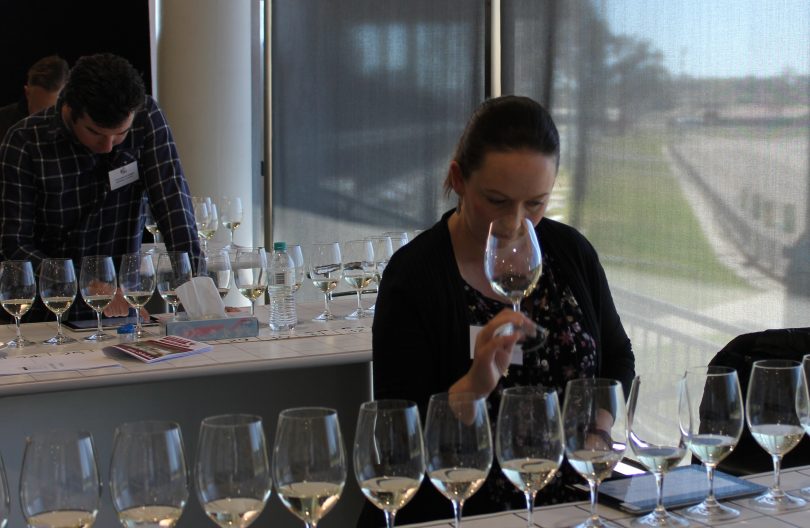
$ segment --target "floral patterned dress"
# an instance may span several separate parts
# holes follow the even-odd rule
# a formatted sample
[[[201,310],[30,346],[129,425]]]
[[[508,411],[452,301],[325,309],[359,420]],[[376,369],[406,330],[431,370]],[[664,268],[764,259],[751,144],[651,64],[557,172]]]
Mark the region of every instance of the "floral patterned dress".
[[[553,271],[553,261],[545,255],[542,275],[534,292],[522,302],[521,309],[535,322],[547,330],[547,336],[528,339],[523,342],[523,365],[510,365],[508,376],[501,379],[498,385],[489,397],[487,402],[492,428],[494,434],[501,395],[504,389],[517,386],[539,385],[556,390],[562,407],[565,385],[571,379],[596,376],[596,344],[592,336],[581,327],[583,314],[568,285],[556,280]],[[486,501],[499,505],[501,509],[514,509],[525,508],[525,500],[522,494],[506,479],[495,461],[487,481],[477,494],[485,494]],[[584,499],[582,494],[567,486],[585,481],[564,461],[558,476],[538,494],[537,504],[552,504]],[[488,298],[472,287],[465,283],[464,288],[472,325],[483,325],[510,304]]]

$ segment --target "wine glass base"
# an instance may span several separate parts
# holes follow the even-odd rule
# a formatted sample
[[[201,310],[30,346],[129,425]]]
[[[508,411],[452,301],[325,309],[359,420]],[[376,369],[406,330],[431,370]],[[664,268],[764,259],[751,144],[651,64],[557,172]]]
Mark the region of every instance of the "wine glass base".
[[[28,339],[22,338],[15,338],[8,341],[6,345],[10,348],[21,348],[33,346],[39,344],[36,342]]]
[[[328,312],[323,312],[317,316],[312,319],[314,321],[330,321],[335,319],[334,315],[332,313]]]
[[[356,320],[368,318],[370,315],[368,311],[364,309],[358,309],[343,318],[349,320]]]
[[[42,344],[51,345],[62,345],[70,343],[74,343],[78,341],[71,337],[63,335],[56,335],[42,342]]]
[[[100,333],[96,332],[91,335],[84,338],[84,341],[93,342],[98,342],[110,340],[116,338],[113,335],[102,332]]]
[[[758,511],[767,512],[780,512],[791,511],[803,508],[807,505],[807,500],[784,493],[780,495],[774,495],[770,490],[764,494],[757,497],[753,498],[748,501],[748,506]]]
[[[572,527],[573,528],[624,528],[618,524],[599,517],[600,518],[594,519],[590,518],[583,522],[579,524]]]
[[[678,515],[673,514],[667,511],[660,512],[658,511],[654,511],[644,516],[633,519],[630,523],[631,526],[650,527],[659,527],[678,528],[690,526],[690,524],[688,520]]]
[[[725,505],[715,502],[710,504],[704,501],[681,512],[683,515],[688,518],[711,524],[718,522],[730,520],[734,519],[740,516],[740,511]]]

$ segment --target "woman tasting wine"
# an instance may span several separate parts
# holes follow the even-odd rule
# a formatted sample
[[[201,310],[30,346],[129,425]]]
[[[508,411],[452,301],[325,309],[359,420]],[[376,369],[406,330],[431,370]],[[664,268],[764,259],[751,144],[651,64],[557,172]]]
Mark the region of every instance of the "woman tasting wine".
[[[389,262],[377,296],[373,332],[373,362],[375,398],[406,398],[418,403],[423,416],[431,393],[463,391],[487,395],[491,421],[494,425],[501,391],[512,386],[541,384],[557,391],[560,398],[569,379],[598,376],[620,380],[627,395],[634,373],[634,358],[631,346],[615,308],[604,272],[593,246],[573,228],[544,217],[557,174],[560,155],[559,135],[553,120],[543,107],[527,97],[507,96],[487,100],[475,111],[459,142],[445,182],[445,189],[458,195],[457,208],[444,214],[440,221],[396,252]],[[496,294],[484,274],[484,259],[489,223],[504,215],[531,219],[543,250],[542,274],[534,291],[522,301],[520,314],[510,308],[509,300]],[[495,466],[483,487],[465,503],[464,514],[469,515],[526,507],[522,497]],[[402,524],[452,517],[452,509],[441,495],[425,481],[413,501],[396,515]],[[562,475],[538,494],[538,503],[552,503],[573,499],[562,483],[582,481],[564,461]],[[383,525],[381,513],[368,506],[357,525],[361,527]],[[517,341],[522,340],[522,365],[510,364],[511,350]],[[508,322],[524,330],[505,336],[495,330]],[[482,327],[471,344],[472,327]],[[548,332],[534,332],[537,324]]]

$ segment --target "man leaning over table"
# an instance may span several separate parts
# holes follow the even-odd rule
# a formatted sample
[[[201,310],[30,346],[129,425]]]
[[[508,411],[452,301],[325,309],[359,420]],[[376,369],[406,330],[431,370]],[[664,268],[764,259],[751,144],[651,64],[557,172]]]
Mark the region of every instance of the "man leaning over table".
[[[36,270],[43,258],[72,257],[78,277],[82,256],[110,255],[118,267],[122,254],[139,251],[144,225],[143,209],[146,197],[168,249],[190,252],[195,257],[200,251],[189,190],[171,132],[164,115],[153,98],[146,95],[142,78],[127,60],[109,53],[81,57],[70,72],[68,81],[55,106],[42,113],[24,119],[11,128],[0,146],[0,247],[4,259],[29,259]],[[104,313],[109,316],[127,315],[129,307],[119,291]],[[68,317],[92,318],[91,310],[77,299]],[[32,310],[25,318],[29,321],[44,320],[48,313],[38,301],[40,310]]]

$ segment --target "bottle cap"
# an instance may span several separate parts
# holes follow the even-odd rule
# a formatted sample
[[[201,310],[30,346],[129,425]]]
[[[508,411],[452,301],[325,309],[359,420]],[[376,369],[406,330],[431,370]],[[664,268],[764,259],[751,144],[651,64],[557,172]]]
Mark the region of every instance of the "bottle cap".
[[[286,246],[287,248],[286,242],[282,241],[278,242],[274,242],[273,247],[274,251],[286,251]]]

